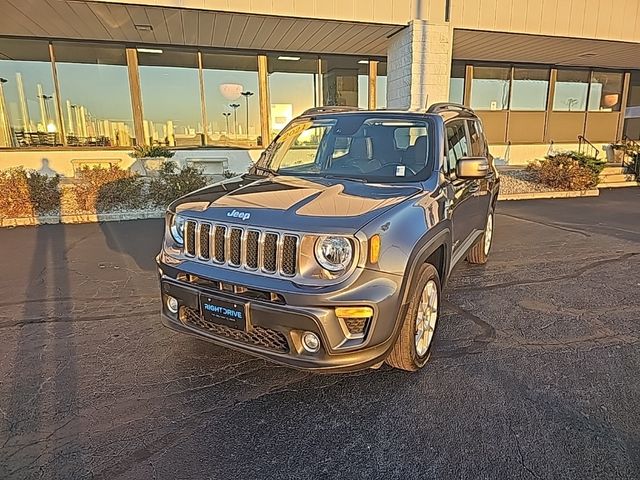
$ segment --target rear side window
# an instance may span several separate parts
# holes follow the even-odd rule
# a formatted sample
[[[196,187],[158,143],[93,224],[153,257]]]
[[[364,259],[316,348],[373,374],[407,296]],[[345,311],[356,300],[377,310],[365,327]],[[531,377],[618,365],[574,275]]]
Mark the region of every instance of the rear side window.
[[[449,122],[446,126],[448,151],[447,149],[447,173],[455,172],[457,163],[459,159],[470,155],[469,150],[469,144],[466,133],[465,122],[461,120]]]
[[[487,156],[487,148],[482,130],[482,127],[479,121],[474,120],[470,120],[468,123],[469,132],[471,148],[471,156],[480,156],[484,157]]]

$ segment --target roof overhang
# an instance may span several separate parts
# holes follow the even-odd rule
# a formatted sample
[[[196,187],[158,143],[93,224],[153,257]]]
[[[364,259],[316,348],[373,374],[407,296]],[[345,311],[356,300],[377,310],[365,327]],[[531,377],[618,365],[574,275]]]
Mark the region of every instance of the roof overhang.
[[[483,31],[456,29],[454,33],[453,58],[457,60],[497,62],[543,64],[566,66],[625,69],[640,69],[640,43],[590,39]]]
[[[80,0],[0,0],[0,35],[59,39],[119,42],[129,44],[191,46],[262,51],[364,55],[373,57],[386,55],[388,38],[404,26],[399,25],[288,17],[118,3],[110,3]]]

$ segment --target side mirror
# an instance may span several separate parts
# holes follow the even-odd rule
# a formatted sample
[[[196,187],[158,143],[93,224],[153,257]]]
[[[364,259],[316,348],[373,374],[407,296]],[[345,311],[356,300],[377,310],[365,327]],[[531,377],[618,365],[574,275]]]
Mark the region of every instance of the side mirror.
[[[463,157],[458,160],[456,168],[456,174],[458,178],[465,179],[476,179],[485,178],[489,172],[489,163],[486,157]]]

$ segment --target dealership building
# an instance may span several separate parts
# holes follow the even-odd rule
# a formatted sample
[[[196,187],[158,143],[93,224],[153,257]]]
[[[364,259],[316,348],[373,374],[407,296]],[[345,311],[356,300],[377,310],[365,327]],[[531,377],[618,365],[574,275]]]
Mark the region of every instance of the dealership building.
[[[365,108],[420,109],[436,102],[451,101],[472,106],[483,120],[493,155],[515,165],[543,156],[551,148],[575,148],[580,136],[597,146],[640,137],[640,0],[353,0],[26,0],[0,0],[0,168],[21,166],[71,177],[83,165],[114,164],[127,169],[133,162],[129,155],[134,145],[163,145],[176,150],[176,160],[213,169],[241,170],[260,154],[262,146],[293,118],[312,106],[336,105]]]

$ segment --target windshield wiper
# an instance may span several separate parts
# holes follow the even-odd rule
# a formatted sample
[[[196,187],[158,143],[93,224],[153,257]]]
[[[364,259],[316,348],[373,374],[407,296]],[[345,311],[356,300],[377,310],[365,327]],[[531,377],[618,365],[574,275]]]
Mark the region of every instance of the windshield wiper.
[[[278,176],[279,174],[276,170],[256,164],[254,164],[253,167],[254,171],[257,170],[267,173],[273,176]]]
[[[322,176],[325,178],[339,179],[348,180],[354,181],[362,183],[367,183],[367,179],[366,178],[358,177],[354,177],[335,174],[323,174]]]

